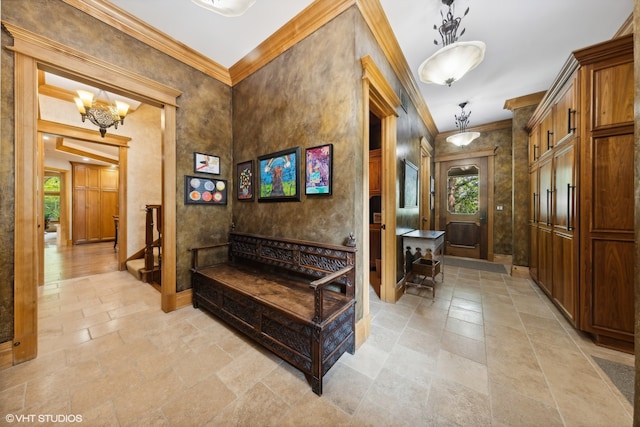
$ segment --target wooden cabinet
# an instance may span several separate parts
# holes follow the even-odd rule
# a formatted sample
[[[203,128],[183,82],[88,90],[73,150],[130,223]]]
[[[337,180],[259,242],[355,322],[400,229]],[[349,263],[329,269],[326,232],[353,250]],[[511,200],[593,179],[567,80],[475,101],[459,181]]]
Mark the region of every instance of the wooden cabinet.
[[[590,191],[579,191],[580,221],[580,246],[581,315],[580,327],[594,335],[598,344],[631,350],[634,342],[634,248],[634,73],[632,36],[626,36],[607,43],[584,49],[574,53],[582,65],[580,70],[584,95],[580,108],[591,113],[582,117],[583,148],[580,152],[580,182],[583,188]]]
[[[73,196],[72,239],[74,244],[115,240],[115,225],[113,216],[118,214],[118,169],[114,168],[80,163],[72,163]]]
[[[634,344],[634,133],[633,114],[634,110],[633,43],[632,35],[628,35],[574,52],[534,113],[528,125],[530,133],[530,192],[531,276],[575,327],[592,334],[597,344],[631,352]],[[531,155],[531,149],[537,140],[540,146],[539,155]]]
[[[369,151],[369,191],[370,197],[376,195],[381,195],[382,191],[382,174],[381,153],[381,149],[377,149]]]

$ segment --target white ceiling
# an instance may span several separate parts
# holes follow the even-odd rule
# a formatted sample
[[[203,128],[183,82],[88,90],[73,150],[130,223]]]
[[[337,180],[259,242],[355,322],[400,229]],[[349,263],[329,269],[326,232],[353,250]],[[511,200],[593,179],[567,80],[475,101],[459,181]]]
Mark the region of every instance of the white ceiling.
[[[466,111],[472,111],[470,126],[511,118],[511,112],[503,109],[505,100],[547,90],[572,51],[611,38],[633,11],[633,0],[456,0],[456,16],[461,16],[469,6],[470,11],[460,25],[467,30],[459,41],[482,40],[487,46],[484,62],[462,79],[450,87],[423,84],[417,77],[417,70],[421,62],[438,49],[433,40],[440,40],[438,32],[433,29],[434,24],[441,25],[440,9],[446,11],[440,0],[380,0],[421,92],[440,133],[455,129],[454,117],[459,111],[458,103],[469,101]],[[229,68],[312,2],[308,0],[258,0],[243,16],[227,18],[199,7],[189,0],[110,0],[114,4],[220,64]]]

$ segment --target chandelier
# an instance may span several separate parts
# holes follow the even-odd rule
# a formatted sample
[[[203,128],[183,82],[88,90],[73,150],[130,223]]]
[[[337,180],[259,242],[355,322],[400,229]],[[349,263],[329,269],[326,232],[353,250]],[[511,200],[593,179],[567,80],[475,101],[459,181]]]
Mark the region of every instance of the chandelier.
[[[108,94],[101,89],[96,98],[92,92],[81,90],[77,90],[78,96],[74,100],[84,122],[88,118],[90,122],[99,127],[100,133],[103,139],[106,133],[108,127],[114,126],[117,130],[118,123],[123,124],[129,109],[129,105],[120,101],[115,101],[115,103],[111,103]],[[104,94],[105,102],[97,101],[101,94]]]
[[[256,0],[191,0],[197,5],[227,17],[235,17],[243,14],[254,4]]]
[[[465,113],[464,108],[467,104],[467,102],[464,102],[458,105],[461,109],[460,116],[455,115],[455,120],[456,126],[459,130],[459,132],[455,134],[451,135],[446,138],[446,141],[452,143],[457,146],[465,146],[467,145],[480,136],[480,132],[467,132],[466,129],[469,123],[469,119],[471,112]]]
[[[481,63],[484,58],[486,44],[480,41],[459,42],[457,32],[463,17],[454,17],[454,0],[442,0],[442,4],[448,6],[446,17],[441,10],[442,23],[439,27],[434,24],[434,29],[438,30],[442,40],[442,47],[420,65],[418,72],[420,80],[426,83],[433,83],[450,86],[454,82],[458,80]],[[468,14],[470,8],[467,8],[463,16]],[[463,28],[459,35],[462,36],[466,29]],[[437,40],[433,40],[435,44],[439,44]]]

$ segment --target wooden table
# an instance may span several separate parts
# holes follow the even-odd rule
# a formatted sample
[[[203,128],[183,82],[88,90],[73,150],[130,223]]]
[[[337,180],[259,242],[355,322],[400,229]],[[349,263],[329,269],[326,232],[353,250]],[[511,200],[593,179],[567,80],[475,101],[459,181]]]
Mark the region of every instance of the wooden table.
[[[440,273],[444,281],[444,252],[445,232],[432,230],[415,230],[402,235],[404,254],[404,261],[403,265],[404,277],[403,281],[405,293],[408,287],[425,288],[432,290],[432,297],[435,298],[435,279]]]

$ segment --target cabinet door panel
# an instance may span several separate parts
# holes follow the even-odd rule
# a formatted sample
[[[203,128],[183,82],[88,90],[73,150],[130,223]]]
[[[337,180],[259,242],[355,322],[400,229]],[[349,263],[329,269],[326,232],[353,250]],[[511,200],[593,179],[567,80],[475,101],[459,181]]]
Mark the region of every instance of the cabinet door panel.
[[[558,101],[554,107],[554,112],[555,116],[554,123],[554,135],[556,144],[565,139],[568,135],[573,134],[577,127],[576,99],[574,87],[573,83],[568,86],[566,91]]]
[[[592,247],[594,261],[592,267],[593,275],[591,292],[593,312],[590,326],[596,330],[621,332],[634,336],[634,283],[628,279],[634,277],[634,241],[602,241],[594,240]]]
[[[597,102],[594,103],[595,110],[594,115],[596,128],[633,122],[634,107],[633,103],[634,99],[634,67],[632,62],[615,66],[596,70],[594,72],[594,95]]]
[[[539,254],[538,245],[538,230],[537,226],[533,225],[530,228],[530,248],[529,269],[530,275],[537,283],[538,279],[538,258]]]
[[[554,171],[554,175],[555,187],[553,196],[554,214],[554,218],[553,222],[555,227],[563,229],[566,232],[572,232],[575,222],[575,172],[574,149],[572,143],[555,156]]]
[[[540,156],[540,127],[538,124],[532,131],[529,137],[529,165],[533,164]]]
[[[100,226],[101,228],[100,215],[100,191],[98,190],[91,189],[86,192],[87,197],[86,212],[86,223],[87,241],[99,241],[101,238]]]
[[[86,206],[87,202],[86,190],[83,188],[74,190],[73,195],[73,224],[72,239],[74,243],[85,242],[87,239]]]
[[[553,292],[553,278],[552,274],[553,262],[553,249],[552,234],[549,228],[538,228],[538,284],[551,296]]]
[[[538,198],[538,223],[547,225],[551,225],[552,203],[552,197],[553,193],[552,182],[552,162],[549,160],[540,165],[539,174],[539,192],[540,194]]]
[[[634,135],[630,134],[600,138],[595,138],[593,142],[592,175],[592,188],[593,199],[592,210],[594,230],[615,230],[626,231],[634,229],[634,182],[633,178],[634,160]]]
[[[578,285],[576,275],[577,269],[576,265],[574,239],[572,235],[554,233],[553,240],[553,265],[552,269],[553,283],[553,297],[557,304],[564,308],[565,314],[574,325],[576,325],[577,303]]]
[[[101,239],[115,239],[115,223],[112,217],[118,213],[118,191],[107,191],[103,190],[101,193],[101,208],[100,212],[101,224]]]

